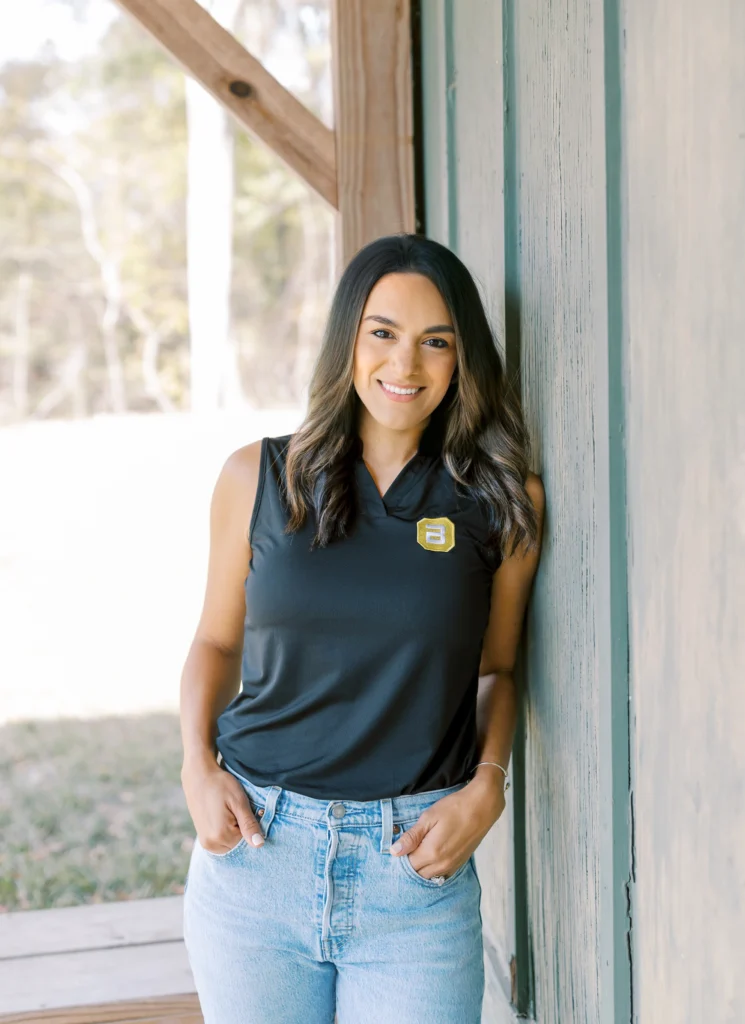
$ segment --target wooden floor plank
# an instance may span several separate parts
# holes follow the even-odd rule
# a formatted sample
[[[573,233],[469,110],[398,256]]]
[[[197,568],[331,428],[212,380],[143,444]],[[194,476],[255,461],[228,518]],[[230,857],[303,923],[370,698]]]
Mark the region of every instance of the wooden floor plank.
[[[183,896],[176,896],[127,901],[120,901],[66,908],[15,912],[0,915],[0,961],[22,957],[148,943],[173,941],[182,939]]]
[[[0,1014],[1,1024],[78,1024],[204,1024],[196,994],[189,995],[164,997],[156,999],[128,1001],[16,1014]]]
[[[164,942],[7,959],[0,961],[0,1014],[18,1013],[164,996],[179,996],[196,991],[183,941]]]

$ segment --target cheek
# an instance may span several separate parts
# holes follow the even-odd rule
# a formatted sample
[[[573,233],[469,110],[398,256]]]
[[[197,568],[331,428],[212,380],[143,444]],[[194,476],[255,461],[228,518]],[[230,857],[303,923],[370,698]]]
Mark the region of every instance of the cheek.
[[[449,385],[456,367],[457,361],[455,353],[453,353],[452,357],[433,360],[429,368],[430,376],[435,390],[445,392]]]
[[[354,353],[354,357],[353,376],[356,383],[365,384],[367,383],[379,360],[376,360],[374,351],[362,341],[358,341],[355,346]]]

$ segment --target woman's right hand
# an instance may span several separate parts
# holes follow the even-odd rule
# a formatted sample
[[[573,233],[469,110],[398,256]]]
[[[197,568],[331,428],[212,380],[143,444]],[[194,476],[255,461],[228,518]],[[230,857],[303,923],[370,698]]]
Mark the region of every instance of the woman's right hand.
[[[200,845],[209,852],[224,854],[230,852],[244,836],[249,846],[263,846],[264,838],[245,791],[238,780],[214,761],[207,760],[182,765],[181,778],[188,809],[194,825]]]

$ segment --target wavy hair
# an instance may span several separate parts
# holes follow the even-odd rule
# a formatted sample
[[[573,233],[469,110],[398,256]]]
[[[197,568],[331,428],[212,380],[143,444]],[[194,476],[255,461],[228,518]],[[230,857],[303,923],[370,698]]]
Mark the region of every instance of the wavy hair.
[[[283,491],[288,511],[287,533],[300,530],[312,512],[315,520],[314,547],[323,547],[350,534],[357,513],[353,469],[363,447],[357,430],[360,401],[353,384],[354,348],[363,310],[372,288],[382,276],[392,273],[414,273],[426,276],[437,287],[449,311],[455,331],[457,362],[450,387],[429,421],[440,435],[442,459],[453,478],[485,508],[489,524],[488,546],[504,556],[523,543],[532,548],[537,538],[537,516],[524,486],[529,468],[530,443],[518,400],[506,379],[505,369],[474,280],[462,261],[448,248],[419,234],[397,234],[378,238],[358,251],[343,271],[333,298],[321,347],[311,375],[307,415],[289,442]]]

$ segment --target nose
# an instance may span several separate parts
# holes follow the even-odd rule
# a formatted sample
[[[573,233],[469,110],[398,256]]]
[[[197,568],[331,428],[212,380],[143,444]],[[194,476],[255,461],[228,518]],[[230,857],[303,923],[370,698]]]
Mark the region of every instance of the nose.
[[[389,361],[392,369],[400,381],[416,376],[420,368],[420,352],[419,345],[415,342],[400,341],[394,348],[391,353]]]

